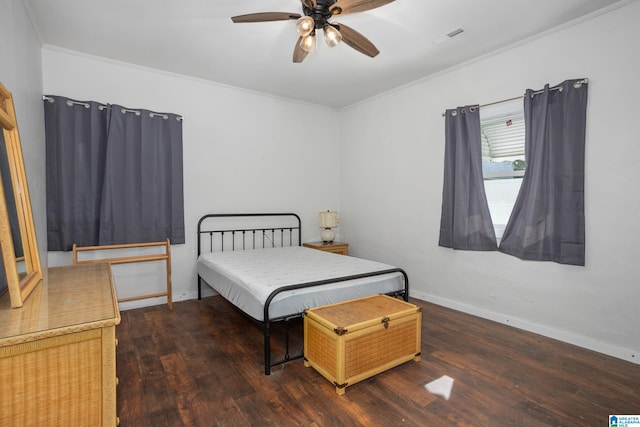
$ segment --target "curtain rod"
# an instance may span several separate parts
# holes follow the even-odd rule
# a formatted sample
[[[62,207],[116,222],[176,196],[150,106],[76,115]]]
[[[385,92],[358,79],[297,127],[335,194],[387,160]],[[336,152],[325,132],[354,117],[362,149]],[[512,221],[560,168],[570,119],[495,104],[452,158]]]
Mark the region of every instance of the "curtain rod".
[[[523,99],[525,95],[521,95],[523,96],[519,96],[507,99],[492,102],[485,104],[479,105],[478,108],[486,107],[508,102],[520,99]],[[583,79],[574,83],[574,87],[579,88],[583,84],[588,84],[588,78]],[[551,90],[558,90],[562,91],[562,86],[554,86],[548,89]],[[545,89],[533,92],[532,95],[536,95],[539,94],[544,93],[544,90]],[[442,115],[443,117],[447,114],[443,111]]]
[[[90,104],[83,102],[68,100],[65,102],[69,106],[78,105],[83,106],[86,108],[90,108]],[[161,113],[150,112],[149,115],[152,118],[156,117],[160,117],[166,120],[170,117],[167,114]],[[123,108],[121,110],[122,113],[132,113],[138,116],[141,114],[141,111]],[[56,100],[43,94],[42,99],[51,103],[52,103]],[[103,110],[109,108],[108,105],[99,104],[98,109]],[[177,115],[176,118],[179,121],[183,120],[183,117]]]

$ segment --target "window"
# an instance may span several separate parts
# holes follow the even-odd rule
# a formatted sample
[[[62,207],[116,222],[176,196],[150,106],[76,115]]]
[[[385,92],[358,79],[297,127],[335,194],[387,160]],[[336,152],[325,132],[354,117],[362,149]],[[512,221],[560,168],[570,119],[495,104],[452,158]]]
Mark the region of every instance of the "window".
[[[548,84],[541,90],[527,89],[523,99],[523,107],[511,110],[509,115],[498,114],[491,108],[470,105],[445,110],[445,160],[442,211],[438,245],[461,250],[496,250],[496,237],[501,236],[497,250],[524,260],[549,261],[572,265],[585,266],[584,171],[584,164],[588,79],[571,79],[552,87]],[[492,119],[500,119],[497,135],[508,135],[520,120],[514,111],[523,111],[526,122],[525,149],[527,159],[519,157],[520,153],[504,142],[512,138],[500,138],[490,131]],[[486,135],[485,156],[488,167],[494,168],[504,161],[506,168],[485,179],[482,169],[482,133]],[[507,200],[509,193],[516,196],[515,201]],[[498,181],[508,188],[496,188]],[[486,125],[485,132],[481,130],[483,121]],[[507,101],[501,101],[499,106],[504,107]],[[526,166],[526,175],[520,172]]]
[[[481,119],[482,167],[486,195],[497,239],[500,241],[517,197],[526,165],[524,142],[525,134],[525,127],[522,101],[518,100],[517,104],[512,103],[499,107],[486,107],[480,110]]]

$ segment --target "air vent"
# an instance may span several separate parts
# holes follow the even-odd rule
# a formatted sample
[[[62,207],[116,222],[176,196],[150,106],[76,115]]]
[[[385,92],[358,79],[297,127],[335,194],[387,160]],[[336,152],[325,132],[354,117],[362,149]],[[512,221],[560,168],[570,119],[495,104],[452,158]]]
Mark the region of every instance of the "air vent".
[[[461,28],[457,28],[452,31],[446,34],[449,38],[451,38],[465,31]]]
[[[439,45],[444,43],[448,41],[455,36],[456,36],[464,32],[464,28],[459,27],[455,29],[442,36],[435,39],[433,41],[434,44]]]

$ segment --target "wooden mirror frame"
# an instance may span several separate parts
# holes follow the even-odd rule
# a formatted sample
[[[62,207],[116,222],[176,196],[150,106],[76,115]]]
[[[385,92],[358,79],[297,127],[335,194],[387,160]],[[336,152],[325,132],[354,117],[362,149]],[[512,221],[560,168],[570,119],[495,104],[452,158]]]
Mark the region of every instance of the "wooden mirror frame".
[[[5,189],[0,176],[0,244],[6,277],[7,285],[12,308],[22,307],[24,301],[35,287],[42,279],[42,272],[38,250],[24,163],[12,96],[10,92],[0,82],[0,124],[4,133],[5,146],[0,149],[6,149],[12,183],[19,226],[24,255],[24,259],[16,258],[13,235],[12,236],[5,195]],[[17,263],[24,261],[24,272],[18,272]]]

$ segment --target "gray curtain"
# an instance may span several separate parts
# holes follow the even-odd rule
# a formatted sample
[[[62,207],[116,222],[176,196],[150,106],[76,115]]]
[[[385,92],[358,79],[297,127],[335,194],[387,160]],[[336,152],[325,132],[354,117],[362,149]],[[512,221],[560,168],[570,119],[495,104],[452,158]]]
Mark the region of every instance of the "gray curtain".
[[[185,243],[183,198],[182,120],[174,114],[156,114],[147,110],[136,109],[139,115],[119,105],[113,105],[109,129],[106,162],[106,177],[102,195],[100,237],[101,244],[118,244],[122,243],[160,241],[170,237],[171,243]]]
[[[527,90],[524,103],[526,133],[525,140],[525,153],[527,165],[521,188],[499,247],[502,252],[527,260],[553,261],[564,264],[585,265],[584,169],[586,112],[588,84],[581,80],[568,80],[553,88],[548,85],[541,91]]]
[[[185,243],[184,231],[182,161],[182,123],[175,114],[161,114],[86,101],[81,102],[58,96],[46,96],[54,102],[45,101],[45,127],[47,162],[47,200],[48,250],[68,251],[74,242],[80,246],[161,241],[169,238],[172,243]]]
[[[478,106],[467,106],[445,111],[445,154],[444,177],[439,246],[464,250],[492,251],[497,249],[496,238],[485,193],[482,170],[480,123]]]
[[[45,100],[46,166],[47,185],[46,190],[48,249],[52,251],[62,250],[66,251],[71,250],[73,243],[83,246],[97,245],[99,241],[100,217],[100,206],[105,170],[105,157],[107,145],[107,127],[110,111],[107,107],[95,102],[77,102],[64,97],[50,96],[53,101]]]

